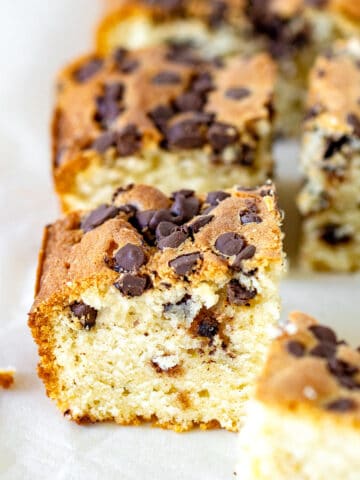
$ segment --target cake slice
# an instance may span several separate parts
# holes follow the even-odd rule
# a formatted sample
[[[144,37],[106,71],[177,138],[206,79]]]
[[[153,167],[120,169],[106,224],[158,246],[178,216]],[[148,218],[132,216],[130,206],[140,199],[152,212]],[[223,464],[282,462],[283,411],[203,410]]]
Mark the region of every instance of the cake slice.
[[[8,389],[13,385],[15,372],[13,369],[0,369],[0,386],[1,388]]]
[[[242,480],[274,479],[279,480],[358,480],[360,470],[360,352],[352,349],[344,341],[338,341],[335,333],[329,328],[318,324],[312,317],[299,313],[291,315],[291,321],[272,345],[263,371],[257,383],[254,399],[248,405],[248,417],[245,427],[241,433],[241,449],[238,473]]]
[[[308,112],[304,126],[301,162],[305,178],[305,182],[298,200],[298,205],[303,218],[303,231],[302,264],[306,267],[320,270],[351,271],[360,269],[360,216],[359,211],[360,197],[360,43],[357,39],[336,45],[332,52],[318,58],[311,73],[308,101]]]
[[[53,126],[54,154],[53,169],[56,188],[64,210],[85,209],[110,202],[113,190],[118,186],[133,182],[155,185],[169,193],[181,186],[203,192],[231,187],[235,184],[254,186],[261,184],[271,175],[273,164],[271,152],[273,113],[272,101],[276,77],[276,68],[269,56],[264,54],[243,58],[236,56],[222,62],[203,60],[192,47],[172,45],[130,52],[120,48],[107,58],[88,56],[69,66],[60,76],[58,84],[58,97]]]
[[[35,302],[31,310],[29,323],[40,354],[39,373],[45,384],[48,396],[56,401],[63,414],[78,422],[114,421],[120,424],[135,424],[141,421],[150,421],[159,426],[182,431],[197,425],[204,427],[220,426],[236,432],[242,422],[245,404],[251,393],[252,385],[261,367],[271,335],[269,329],[279,318],[279,279],[283,270],[283,261],[280,222],[273,185],[269,184],[257,190],[230,189],[197,196],[190,190],[181,190],[168,197],[151,186],[131,186],[117,190],[111,204],[101,206],[90,212],[74,212],[46,228],[40,259]]]

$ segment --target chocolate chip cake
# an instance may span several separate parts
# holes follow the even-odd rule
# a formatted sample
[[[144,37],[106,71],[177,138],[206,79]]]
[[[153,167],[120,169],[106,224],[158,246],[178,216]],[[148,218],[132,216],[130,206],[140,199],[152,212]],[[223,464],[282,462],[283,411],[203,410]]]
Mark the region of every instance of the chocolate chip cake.
[[[360,351],[351,349],[344,341],[339,341],[334,331],[329,328],[318,324],[312,317],[299,313],[291,315],[292,322],[286,325],[281,335],[273,343],[263,372],[256,386],[255,397],[248,405],[248,420],[241,434],[241,451],[238,472],[242,480],[268,479],[285,480],[358,480],[360,470]]]
[[[303,224],[304,230],[302,256],[303,264],[308,267],[320,270],[353,271],[360,268],[360,98],[360,41],[352,40],[340,44],[328,54],[319,57],[311,73],[308,101],[308,111],[305,123],[301,159],[306,181],[298,200],[299,209],[304,217]]]
[[[1,388],[8,389],[13,385],[14,381],[14,376],[15,372],[14,370],[6,369],[0,369],[0,386]]]
[[[271,174],[273,165],[271,151],[273,112],[272,100],[276,78],[276,66],[267,54],[259,54],[249,58],[233,57],[223,61],[202,59],[194,48],[186,46],[160,46],[131,52],[119,47],[110,57],[87,56],[69,66],[60,76],[58,84],[58,101],[53,125],[54,153],[53,168],[56,188],[64,210],[87,209],[110,201],[114,187],[132,182],[155,185],[170,193],[181,186],[203,192],[231,187],[235,184],[254,186],[263,183]]]
[[[162,0],[107,0],[106,4],[106,14],[98,29],[97,38],[98,50],[102,53],[108,53],[120,45],[130,49],[168,42],[180,42],[189,41],[196,45],[206,55],[227,55],[235,52],[252,53],[266,50],[276,59],[279,66],[277,105],[278,112],[276,129],[279,133],[297,135],[299,130],[304,106],[303,101],[309,69],[316,55],[336,39],[355,35],[359,36],[360,28],[360,4],[358,0],[323,0],[319,1],[297,0]]]
[[[30,314],[29,323],[40,354],[39,373],[45,384],[48,396],[55,400],[63,413],[79,423],[112,420],[120,424],[134,424],[144,420],[179,431],[187,430],[196,425],[206,428],[217,426],[236,431],[242,422],[244,407],[260,369],[271,337],[270,328],[279,318],[279,300],[278,283],[283,270],[282,237],[280,229],[281,216],[277,208],[274,187],[269,183],[256,190],[236,188],[199,195],[190,190],[179,190],[168,197],[152,186],[130,186],[116,190],[112,203],[102,205],[89,212],[74,212],[46,228],[39,264],[36,298]]]

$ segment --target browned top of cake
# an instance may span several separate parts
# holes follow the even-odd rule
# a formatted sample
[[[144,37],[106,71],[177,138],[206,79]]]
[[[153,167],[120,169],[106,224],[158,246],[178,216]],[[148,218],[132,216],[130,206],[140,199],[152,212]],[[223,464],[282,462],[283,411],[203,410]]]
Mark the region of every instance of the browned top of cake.
[[[340,341],[332,329],[318,324],[314,319],[307,315],[297,312],[290,316],[291,322],[285,326],[280,337],[274,340],[264,371],[258,382],[256,396],[258,400],[275,405],[286,406],[293,410],[299,406],[308,406],[334,414],[350,416],[360,423],[360,351],[351,349],[344,341]]]
[[[74,212],[46,228],[43,246],[40,256],[35,302],[32,310],[47,308],[51,305],[76,299],[89,286],[97,286],[101,289],[106,289],[113,284],[126,296],[137,296],[152,288],[169,288],[173,285],[190,282],[195,286],[204,281],[231,281],[235,272],[250,272],[257,268],[265,267],[282,259],[281,221],[272,184],[269,183],[257,190],[244,190],[237,188],[226,191],[211,192],[200,197],[190,190],[181,190],[168,197],[153,187],[140,185],[119,189],[114,195],[112,205],[103,205],[88,213]],[[248,293],[236,284],[228,284],[228,294],[234,303],[240,305]]]
[[[310,86],[307,104],[308,104],[307,127],[312,129],[313,125],[335,132],[360,136],[360,41],[354,39],[344,43],[338,43],[334,49],[326,55],[319,56],[310,74]]]
[[[77,61],[60,74],[58,84],[58,99],[54,123],[55,166],[62,165],[79,153],[87,151],[103,154],[107,150],[120,157],[136,154],[143,148],[159,147],[168,150],[206,149],[218,156],[226,148],[238,143],[240,137],[244,134],[256,141],[255,123],[262,119],[269,119],[272,112],[271,104],[276,74],[275,64],[265,53],[249,58],[234,57],[226,61],[205,61],[198,56],[195,50],[187,46],[172,45],[156,47],[130,52],[120,48],[107,58],[88,56]]]

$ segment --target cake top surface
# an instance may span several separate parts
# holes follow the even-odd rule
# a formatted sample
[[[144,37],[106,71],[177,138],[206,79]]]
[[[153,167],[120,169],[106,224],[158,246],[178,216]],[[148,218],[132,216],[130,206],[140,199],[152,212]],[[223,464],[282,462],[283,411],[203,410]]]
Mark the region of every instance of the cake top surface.
[[[272,112],[272,100],[276,75],[276,66],[267,54],[261,54],[248,58],[236,56],[226,60],[205,60],[200,58],[196,50],[185,44],[153,47],[137,51],[127,51],[121,48],[116,50],[111,56],[104,58],[91,55],[81,59],[67,68],[60,74],[58,82],[58,98],[53,127],[54,145],[54,165],[60,166],[84,151],[99,155],[109,151],[120,157],[135,155],[143,148],[156,146],[169,151],[203,149],[216,156],[237,144],[240,137],[245,135],[250,146],[256,142],[256,123],[263,119],[270,120]]]
[[[360,40],[353,39],[347,42],[339,42],[333,50],[318,58],[310,74],[310,88],[307,103],[308,107],[307,126],[312,127],[315,123],[319,127],[335,132],[360,136]]]
[[[279,337],[274,340],[263,372],[258,382],[256,394],[256,398],[263,402],[277,406],[284,406],[292,410],[300,406],[311,407],[318,411],[340,416],[342,418],[350,418],[360,422],[360,351],[350,348],[344,341],[340,341],[333,330],[317,323],[315,319],[303,313],[297,312],[290,315],[290,322],[283,327]]]
[[[231,280],[238,271],[252,276],[256,269],[270,267],[272,263],[282,262],[282,237],[280,229],[281,216],[278,210],[273,186],[269,183],[256,190],[243,190],[237,187],[231,190],[214,192],[199,196],[189,190],[181,190],[168,197],[153,187],[141,185],[117,189],[112,205],[103,205],[91,212],[74,212],[46,228],[39,264],[36,296],[33,312],[38,307],[68,300],[69,296],[78,295],[88,287],[101,284],[103,289],[115,284],[122,294],[130,297],[137,296],[152,288],[170,288],[175,285],[187,284],[200,285],[204,282],[226,282]],[[235,304],[240,304],[239,295],[246,295],[246,291],[232,284],[230,294]]]

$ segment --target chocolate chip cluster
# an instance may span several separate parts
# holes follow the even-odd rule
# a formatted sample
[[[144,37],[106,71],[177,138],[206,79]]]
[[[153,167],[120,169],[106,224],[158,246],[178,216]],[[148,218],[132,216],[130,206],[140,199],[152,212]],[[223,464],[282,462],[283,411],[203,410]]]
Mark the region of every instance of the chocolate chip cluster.
[[[286,348],[289,354],[300,359],[309,356],[317,357],[326,362],[327,370],[336,380],[340,386],[348,390],[360,390],[360,379],[359,375],[360,371],[358,367],[338,358],[337,353],[338,346],[344,344],[344,341],[338,341],[337,337],[334,331],[328,327],[320,325],[311,325],[309,330],[317,341],[316,345],[310,349],[302,342],[295,340],[289,340],[286,344]],[[341,412],[350,411],[357,408],[357,403],[352,398],[342,397],[329,403],[325,404],[325,408],[331,411],[336,411]]]
[[[170,207],[156,210],[141,210],[132,205],[124,205],[119,207],[114,205],[101,205],[83,218],[80,227],[85,234],[120,214],[125,216],[128,222],[141,234],[143,244],[139,245],[128,243],[115,252],[111,258],[104,257],[107,266],[120,274],[119,280],[114,284],[123,295],[131,297],[138,296],[153,286],[150,276],[141,272],[143,266],[147,264],[149,256],[154,248],[161,251],[170,248],[175,249],[181,246],[186,241],[194,242],[196,236],[201,229],[213,221],[215,217],[213,210],[222,202],[231,197],[229,193],[222,191],[216,191],[208,193],[204,201],[200,200],[193,191],[185,189],[172,193]],[[235,271],[241,271],[243,261],[252,258],[256,252],[255,246],[249,245],[244,237],[235,232],[227,232],[218,236],[213,246],[214,253],[228,262],[231,269]],[[169,265],[176,275],[185,279],[197,270],[203,261],[203,254],[196,249],[192,252],[180,255],[170,260]],[[257,293],[255,289],[249,290],[242,285],[238,280],[233,279],[227,286],[227,299],[229,303],[240,306],[248,305]],[[258,223],[262,221],[255,201],[247,201],[246,208],[239,211],[239,224]],[[131,184],[127,189],[121,188],[116,195],[132,188]]]

